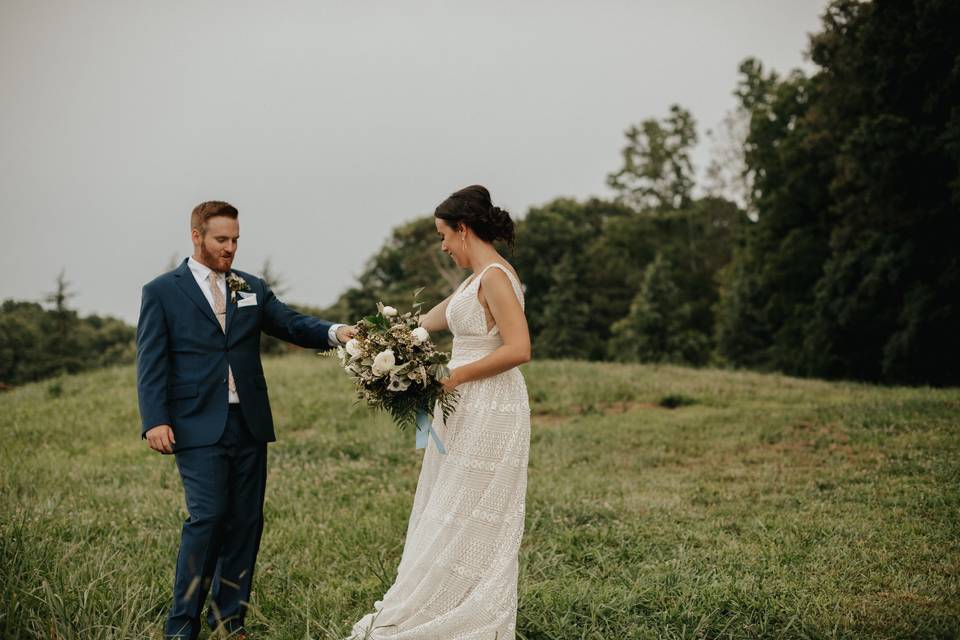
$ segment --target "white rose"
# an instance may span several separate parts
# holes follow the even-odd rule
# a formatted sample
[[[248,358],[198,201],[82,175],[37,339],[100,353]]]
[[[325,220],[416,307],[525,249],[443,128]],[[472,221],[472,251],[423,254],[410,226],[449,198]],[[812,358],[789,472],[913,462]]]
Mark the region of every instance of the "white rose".
[[[375,375],[382,376],[390,372],[395,365],[395,357],[393,351],[388,349],[377,354],[372,365],[372,370]]]
[[[357,357],[361,355],[361,350],[359,346],[359,342],[354,338],[348,341],[345,346],[346,352],[352,357]]]
[[[382,316],[389,318],[397,315],[398,312],[397,309],[391,306],[384,306],[382,312]]]
[[[429,338],[429,332],[425,328],[421,327],[416,327],[411,333],[415,344],[420,344],[427,341]]]

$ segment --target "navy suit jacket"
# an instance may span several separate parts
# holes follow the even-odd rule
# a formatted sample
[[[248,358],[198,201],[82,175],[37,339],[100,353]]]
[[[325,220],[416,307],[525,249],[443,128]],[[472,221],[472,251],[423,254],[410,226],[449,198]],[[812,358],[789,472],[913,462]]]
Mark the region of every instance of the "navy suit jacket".
[[[143,287],[141,308],[137,330],[137,384],[143,436],[153,426],[168,424],[174,429],[175,450],[214,444],[221,437],[227,420],[228,400],[227,374],[229,365],[232,370],[244,417],[254,437],[265,443],[276,440],[265,379],[260,358],[260,331],[300,346],[320,350],[330,349],[328,333],[332,323],[296,312],[277,299],[264,281],[250,274],[232,270],[245,280],[257,298],[257,305],[238,307],[227,290],[226,331],[222,330],[209,303],[185,261],[177,269],[158,277]]]

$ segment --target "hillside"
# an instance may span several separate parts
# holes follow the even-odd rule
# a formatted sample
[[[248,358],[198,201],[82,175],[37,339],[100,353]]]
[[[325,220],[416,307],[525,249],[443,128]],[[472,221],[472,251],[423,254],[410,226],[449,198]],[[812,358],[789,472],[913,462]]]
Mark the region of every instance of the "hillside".
[[[519,631],[526,639],[730,637],[953,637],[960,632],[960,433],[960,390],[876,387],[718,370],[546,361],[525,366],[534,414],[525,538],[521,556]],[[0,394],[0,638],[159,638],[185,508],[173,457],[159,457],[139,441],[133,369],[121,367],[43,382]],[[265,361],[280,441],[271,446],[266,523],[255,588],[257,638],[337,638],[393,580],[420,464],[412,439],[354,402],[349,382],[332,360],[303,354]]]

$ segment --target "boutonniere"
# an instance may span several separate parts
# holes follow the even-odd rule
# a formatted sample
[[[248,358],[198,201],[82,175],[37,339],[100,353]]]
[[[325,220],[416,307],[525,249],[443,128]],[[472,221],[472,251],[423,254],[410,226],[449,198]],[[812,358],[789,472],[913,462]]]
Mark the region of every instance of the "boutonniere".
[[[237,291],[249,291],[250,288],[247,282],[240,276],[235,273],[231,272],[226,276],[226,282],[231,291],[231,302],[236,304]]]

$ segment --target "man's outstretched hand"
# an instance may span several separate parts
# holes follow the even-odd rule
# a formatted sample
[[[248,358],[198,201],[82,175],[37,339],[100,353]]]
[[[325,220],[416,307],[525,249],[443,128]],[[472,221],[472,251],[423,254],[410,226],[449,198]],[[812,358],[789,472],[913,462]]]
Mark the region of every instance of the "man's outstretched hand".
[[[173,453],[173,445],[175,441],[171,425],[164,424],[153,427],[145,433],[145,437],[150,448],[160,453],[164,453],[168,454]]]
[[[344,344],[354,337],[357,333],[357,329],[355,325],[343,325],[337,329],[336,335],[338,340],[341,344]]]

